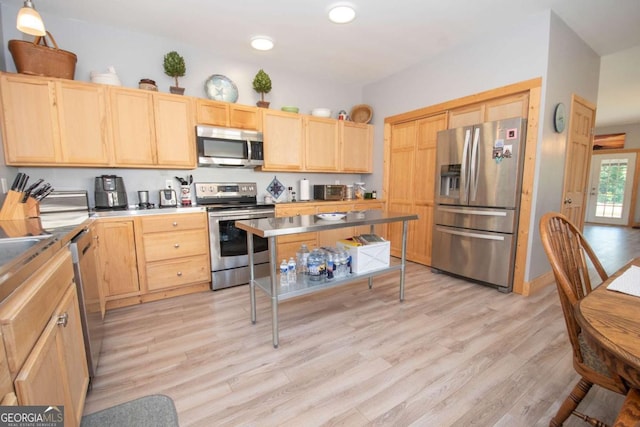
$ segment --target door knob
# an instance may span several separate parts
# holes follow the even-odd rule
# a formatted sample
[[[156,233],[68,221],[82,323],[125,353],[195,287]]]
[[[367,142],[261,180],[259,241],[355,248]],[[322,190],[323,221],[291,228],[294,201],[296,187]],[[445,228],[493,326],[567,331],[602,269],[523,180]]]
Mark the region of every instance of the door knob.
[[[566,199],[564,201],[565,204],[570,204],[572,203],[572,199],[570,198]]]

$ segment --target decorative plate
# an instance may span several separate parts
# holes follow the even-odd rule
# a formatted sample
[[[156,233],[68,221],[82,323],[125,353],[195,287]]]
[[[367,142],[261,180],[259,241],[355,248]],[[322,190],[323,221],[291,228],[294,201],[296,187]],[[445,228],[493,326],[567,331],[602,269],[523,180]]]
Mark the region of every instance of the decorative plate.
[[[326,213],[316,214],[317,217],[323,220],[330,220],[334,221],[342,219],[346,217],[345,213],[336,212],[334,213]]]
[[[268,185],[267,190],[273,197],[276,201],[283,192],[284,192],[285,188],[283,184],[278,180],[276,176],[275,175],[271,183]]]
[[[234,82],[224,75],[216,74],[212,74],[205,82],[205,91],[209,99],[234,103],[238,100],[238,90]]]

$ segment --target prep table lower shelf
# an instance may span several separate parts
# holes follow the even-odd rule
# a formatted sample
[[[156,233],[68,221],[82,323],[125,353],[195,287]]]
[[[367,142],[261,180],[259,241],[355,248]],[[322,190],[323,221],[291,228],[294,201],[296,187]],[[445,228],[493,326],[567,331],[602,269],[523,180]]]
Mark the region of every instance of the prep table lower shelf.
[[[249,255],[251,318],[252,323],[256,324],[256,304],[255,287],[261,288],[271,299],[272,337],[274,349],[279,346],[278,304],[281,301],[305,295],[358,280],[368,278],[371,289],[374,276],[398,270],[400,274],[399,287],[399,300],[404,301],[404,283],[408,221],[418,219],[417,214],[391,213],[372,210],[370,211],[349,212],[344,219],[336,221],[328,221],[320,219],[313,215],[304,215],[282,218],[264,218],[260,219],[236,221],[235,226],[247,232],[247,250]],[[269,248],[276,248],[276,236],[365,225],[370,225],[372,234],[374,225],[402,221],[402,233],[401,256],[400,260],[392,259],[389,266],[361,274],[350,274],[348,277],[319,282],[311,281],[304,277],[300,277],[295,284],[280,287],[276,271],[277,261],[275,250],[270,250],[270,276],[259,278],[254,277],[253,242],[253,234],[269,239]]]
[[[400,260],[392,257],[390,266],[376,270],[369,271],[362,274],[350,274],[346,277],[337,279],[320,281],[310,281],[307,276],[299,277],[296,283],[282,286],[278,283],[276,287],[278,301],[284,301],[293,298],[317,292],[321,290],[332,288],[356,281],[368,278],[370,279],[374,276],[400,270],[402,267]],[[254,280],[255,285],[271,297],[271,277],[263,277]]]

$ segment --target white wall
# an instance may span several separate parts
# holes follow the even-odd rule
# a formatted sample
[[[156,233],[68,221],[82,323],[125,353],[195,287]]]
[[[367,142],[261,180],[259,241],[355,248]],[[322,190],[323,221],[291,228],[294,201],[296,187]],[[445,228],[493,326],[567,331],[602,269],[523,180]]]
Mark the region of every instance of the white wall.
[[[423,62],[387,78],[364,87],[363,94],[364,102],[376,106],[374,117],[375,131],[374,170],[381,170],[383,166],[383,134],[385,117],[402,113],[529,79],[544,76],[546,72],[549,25],[549,13],[543,13],[531,17],[525,21],[498,29],[494,29],[483,37],[477,38],[471,43],[448,50],[432,60]],[[369,186],[382,188],[382,176],[378,173],[366,178]]]
[[[163,73],[163,57],[168,51],[177,50],[185,59],[187,70],[185,77],[180,78],[180,86],[186,88],[186,95],[206,98],[204,83],[211,74],[225,74],[238,86],[240,104],[254,105],[260,96],[252,88],[253,77],[261,67],[260,60],[265,53],[256,52],[256,62],[244,63],[218,56],[213,40],[211,50],[206,51],[157,37],[65,18],[48,14],[45,19],[47,28],[53,35],[60,48],[74,53],[78,56],[75,78],[80,81],[90,81],[90,71],[106,72],[109,66],[114,66],[124,87],[137,87],[140,78],[154,79],[162,92],[168,92],[174,80]],[[201,168],[191,171],[176,171],[119,169],[32,168],[10,168],[0,163],[0,175],[10,182],[18,171],[26,172],[34,178],[41,177],[49,181],[57,189],[87,189],[93,202],[94,177],[104,173],[116,174],[124,178],[130,202],[137,202],[136,189],[154,190],[163,188],[165,179],[178,175],[183,176],[190,172],[198,181],[257,181],[261,196],[266,194],[266,188],[275,175],[287,186],[296,186],[301,178],[308,178],[312,184],[333,183],[338,180],[342,183],[351,183],[361,181],[361,175],[351,175],[278,173],[278,174],[240,170]],[[362,103],[361,87],[343,84],[327,76],[326,81],[300,75],[294,70],[269,68],[265,70],[272,78],[273,90],[264,97],[271,102],[271,109],[279,109],[284,105],[294,105],[300,107],[301,113],[309,113],[314,107],[327,107],[332,109],[334,118],[340,109],[350,110],[353,105]],[[14,5],[0,4],[1,40],[23,39],[23,34],[15,30],[15,20],[21,3],[16,1]],[[15,72],[15,65],[5,42],[2,58],[6,63],[5,71]],[[27,41],[33,38],[24,36]]]
[[[597,100],[600,61],[600,57],[589,47],[556,15],[551,13],[547,78],[541,108],[542,112],[541,123],[543,121],[542,134],[538,141],[536,180],[534,187],[528,258],[525,279],[530,280],[551,270],[540,241],[538,223],[542,215],[549,211],[560,211],[561,207],[566,144],[568,135],[568,127],[561,135],[553,131],[553,114],[557,103],[562,102],[569,110],[571,103],[571,95],[575,94],[595,105]]]

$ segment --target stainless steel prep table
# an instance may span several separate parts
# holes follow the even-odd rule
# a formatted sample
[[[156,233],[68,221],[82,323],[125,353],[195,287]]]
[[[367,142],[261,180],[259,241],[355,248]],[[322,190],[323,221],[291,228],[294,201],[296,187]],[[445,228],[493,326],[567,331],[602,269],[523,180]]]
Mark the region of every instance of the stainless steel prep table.
[[[345,218],[336,221],[332,220],[323,220],[314,215],[301,215],[290,217],[271,218],[236,221],[236,227],[246,231],[249,258],[250,272],[251,321],[254,325],[256,321],[256,310],[255,289],[256,285],[271,297],[273,346],[277,348],[279,344],[278,329],[278,302],[284,300],[340,285],[360,279],[369,278],[369,285],[371,289],[373,276],[396,270],[400,270],[399,300],[404,301],[404,282],[408,221],[419,219],[416,214],[395,213],[376,210],[365,211],[349,212]],[[340,228],[367,225],[371,225],[371,232],[374,233],[374,225],[403,221],[401,256],[400,262],[392,262],[389,267],[379,269],[362,274],[351,274],[346,278],[335,279],[329,282],[311,282],[303,277],[299,277],[296,284],[281,288],[277,280],[276,237],[286,235],[310,232],[315,232]],[[254,278],[253,261],[253,234],[269,239],[270,255],[270,277]]]

